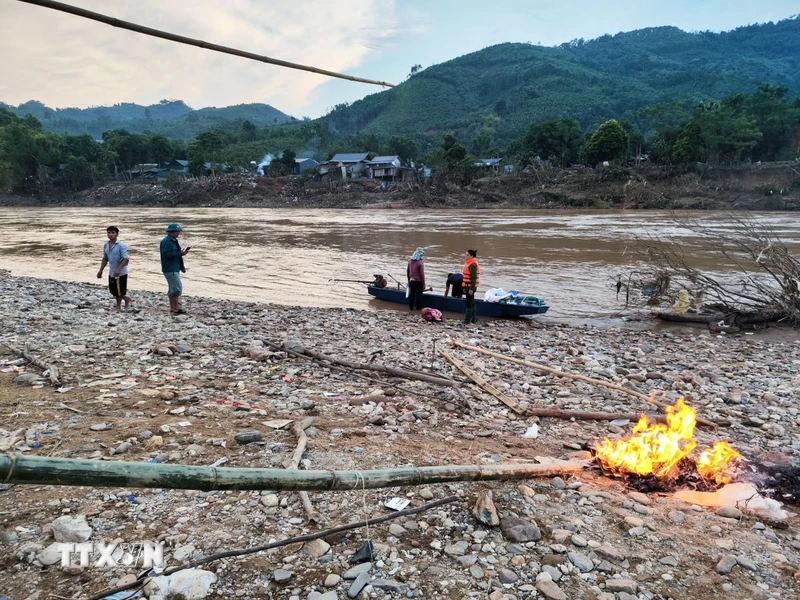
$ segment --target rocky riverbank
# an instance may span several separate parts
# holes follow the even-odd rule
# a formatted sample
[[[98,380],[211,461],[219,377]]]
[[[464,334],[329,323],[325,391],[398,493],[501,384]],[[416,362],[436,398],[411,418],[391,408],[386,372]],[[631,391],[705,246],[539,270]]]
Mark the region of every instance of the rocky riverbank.
[[[302,465],[312,469],[347,470],[464,464],[489,465],[535,462],[536,457],[585,458],[584,444],[628,434],[633,423],[529,418],[519,415],[469,382],[437,350],[455,340],[571,373],[611,382],[643,392],[664,390],[669,402],[683,395],[702,418],[731,421],[730,427],[696,431],[702,447],[724,438],[754,462],[800,467],[800,343],[771,341],[751,336],[609,330],[486,320],[466,329],[454,323],[427,324],[415,313],[295,308],[187,297],[187,315],[169,316],[164,296],[137,291],[132,311],[114,314],[108,293],[96,286],[15,277],[0,271],[0,445],[29,455],[175,464],[285,468],[297,443],[288,423],[314,417]],[[640,493],[593,468],[577,475],[510,482],[459,483],[309,494],[322,522],[311,522],[296,492],[210,492],[15,485],[0,487],[0,592],[11,598],[84,598],[137,574],[130,567],[61,567],[56,541],[163,541],[169,567],[221,551],[260,545],[391,512],[384,504],[396,496],[416,506],[453,494],[462,500],[396,521],[240,558],[220,559],[198,570],[153,581],[143,592],[151,598],[269,598],[330,600],[337,598],[521,599],[525,598],[622,600],[742,598],[789,599],[800,594],[800,519],[793,515],[776,524],[738,509],[715,511],[679,501],[670,493]],[[632,395],[458,349],[449,351],[525,409],[538,407],[630,413],[652,408]],[[453,388],[312,362],[270,344],[462,381],[470,410]],[[58,388],[1,343],[25,350],[59,369]],[[356,564],[355,555],[369,539],[375,546],[373,560]],[[494,503],[476,517],[472,508],[491,491]],[[538,437],[523,437],[536,422]]]

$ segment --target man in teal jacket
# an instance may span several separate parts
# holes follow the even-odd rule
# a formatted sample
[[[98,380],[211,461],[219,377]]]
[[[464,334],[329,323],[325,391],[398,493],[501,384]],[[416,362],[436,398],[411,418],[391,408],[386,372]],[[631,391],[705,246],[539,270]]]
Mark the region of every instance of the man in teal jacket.
[[[161,267],[168,284],[168,293],[171,314],[184,314],[184,310],[180,308],[180,297],[182,293],[182,286],[180,272],[186,272],[183,258],[191,248],[181,249],[178,239],[182,231],[181,225],[174,223],[170,223],[166,230],[167,235],[162,239],[160,245]]]

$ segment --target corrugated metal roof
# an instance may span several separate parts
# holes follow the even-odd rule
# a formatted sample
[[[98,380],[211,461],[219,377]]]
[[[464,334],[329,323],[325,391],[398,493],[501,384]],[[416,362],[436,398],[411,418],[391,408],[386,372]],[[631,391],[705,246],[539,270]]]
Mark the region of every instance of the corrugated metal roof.
[[[359,162],[367,160],[368,153],[343,153],[334,155],[330,162]]]
[[[380,156],[376,157],[370,161],[371,164],[380,163],[391,163],[395,161],[399,161],[401,159],[396,154],[392,156]]]

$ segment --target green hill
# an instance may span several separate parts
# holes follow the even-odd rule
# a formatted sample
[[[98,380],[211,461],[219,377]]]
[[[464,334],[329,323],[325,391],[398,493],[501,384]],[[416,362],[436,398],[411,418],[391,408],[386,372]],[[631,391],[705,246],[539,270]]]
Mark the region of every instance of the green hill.
[[[266,126],[290,122],[293,118],[266,104],[245,104],[221,108],[212,107],[194,110],[180,100],[163,100],[159,103],[148,106],[129,103],[80,109],[76,108],[52,109],[37,101],[30,101],[15,107],[0,103],[0,107],[5,108],[21,117],[30,114],[38,119],[46,129],[60,134],[77,135],[88,134],[99,140],[105,130],[123,129],[135,133],[149,132],[162,134],[173,139],[191,139],[201,132],[219,127],[224,128],[232,125],[238,127],[246,120],[257,126]]]
[[[800,91],[800,16],[778,22],[742,27],[726,33],[688,33],[673,27],[661,27],[603,36],[591,41],[576,40],[554,48],[515,43],[499,44],[420,71],[394,89],[371,95],[348,106],[340,106],[326,117],[332,130],[341,133],[403,134],[414,137],[429,136],[438,141],[445,131],[455,131],[458,137],[468,139],[480,130],[491,130],[497,143],[503,144],[521,135],[531,122],[566,117],[576,118],[586,129],[610,118],[626,118],[636,123],[638,108],[670,101],[693,103],[720,98],[736,92],[753,92],[761,82],[787,86],[793,95]]]

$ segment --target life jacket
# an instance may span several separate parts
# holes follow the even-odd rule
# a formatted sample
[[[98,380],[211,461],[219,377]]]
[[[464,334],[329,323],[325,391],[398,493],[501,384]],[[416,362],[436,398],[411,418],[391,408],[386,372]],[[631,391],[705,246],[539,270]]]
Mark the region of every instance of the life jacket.
[[[469,256],[466,260],[462,273],[463,277],[463,284],[464,289],[469,289],[467,288],[473,287],[472,285],[470,271],[470,266],[474,264],[476,267],[476,281],[474,282],[474,287],[477,288],[478,286],[480,274],[480,265],[475,257]]]

